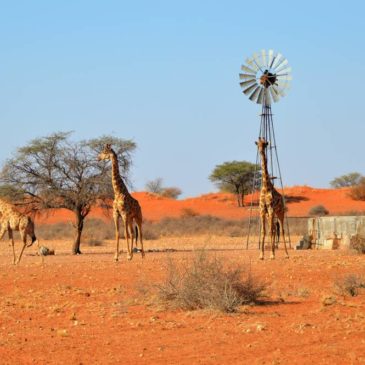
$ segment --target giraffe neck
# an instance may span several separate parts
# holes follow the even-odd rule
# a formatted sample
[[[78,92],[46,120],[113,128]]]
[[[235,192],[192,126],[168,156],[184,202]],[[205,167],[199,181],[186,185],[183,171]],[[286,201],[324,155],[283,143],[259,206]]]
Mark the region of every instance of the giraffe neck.
[[[265,149],[264,149],[260,151],[261,159],[262,178],[262,187],[266,188],[266,190],[272,189],[273,186],[272,185],[268,171],[267,163],[267,159],[265,151]]]
[[[116,195],[125,195],[123,196],[129,195],[128,189],[127,188],[120,175],[118,159],[116,154],[113,150],[112,157],[112,184],[115,196]]]

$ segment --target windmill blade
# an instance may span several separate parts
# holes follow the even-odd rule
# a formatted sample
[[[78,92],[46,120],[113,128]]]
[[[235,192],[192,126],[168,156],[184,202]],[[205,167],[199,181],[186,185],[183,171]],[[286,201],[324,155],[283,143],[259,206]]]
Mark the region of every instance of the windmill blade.
[[[257,97],[260,91],[261,87],[257,85],[257,87],[254,91],[249,98],[252,101],[256,102]]]
[[[289,73],[282,74],[282,73],[280,74],[276,74],[276,78],[280,80],[286,79],[287,80],[293,80],[293,76]]]
[[[291,70],[292,70],[290,66],[289,68],[286,64],[286,66],[283,67],[285,68],[279,68],[276,72],[277,75],[289,75],[291,74]]]
[[[264,50],[261,50],[262,62],[263,69],[264,68],[266,69],[267,67],[267,63],[266,50],[262,49]]]
[[[286,87],[282,87],[278,86],[277,88],[276,85],[273,89],[273,91],[280,97],[278,98],[285,96],[285,90],[287,89]]]
[[[250,58],[246,59],[246,62],[254,71],[255,69],[255,73],[260,69],[258,65],[257,65],[253,59],[248,59]]]
[[[243,90],[243,93],[247,95],[251,93],[249,92],[252,92],[258,85],[255,83],[254,85],[250,86],[247,88]]]
[[[277,79],[276,82],[277,84],[282,85],[289,85],[291,81],[291,78],[288,79],[284,78],[280,78],[282,79]]]
[[[253,60],[254,62],[257,66],[261,72],[263,72],[262,68],[261,59],[260,61],[260,57],[256,52],[254,53],[253,54]]]
[[[281,68],[281,67],[277,70],[276,71],[276,75],[279,76],[283,75],[287,75],[291,74],[292,70],[292,68],[291,67],[287,67]]]
[[[255,72],[255,70],[244,65],[242,65],[241,68],[242,71],[245,71],[250,74],[256,75],[257,71],[257,69]]]
[[[278,59],[279,56],[280,58],[280,54],[276,54],[278,55],[274,55],[272,60],[271,63],[270,65],[269,63],[269,68],[271,68],[272,70],[273,66]]]
[[[261,88],[261,89],[258,96],[257,100],[257,104],[262,104],[263,102],[264,93],[265,89],[263,88]]]
[[[288,83],[279,83],[274,86],[276,87],[280,90],[286,90],[290,88],[290,84]]]
[[[267,68],[271,68],[271,64],[273,60],[274,51],[271,48],[268,52],[268,57]]]
[[[272,63],[271,68],[275,69],[277,67],[278,63],[285,59],[282,54],[278,53],[275,57]]]
[[[240,82],[240,86],[243,88],[245,88],[253,84],[257,84],[255,79],[253,80],[251,80]]]
[[[276,90],[274,86],[273,86],[269,88],[271,95],[274,101],[274,102],[278,102],[280,98],[279,96],[279,92]]]
[[[255,75],[245,74],[241,74],[240,72],[239,77],[241,80],[248,79],[256,79]]]
[[[285,59],[283,61],[278,64],[275,68],[275,73],[279,73],[287,68],[288,61],[289,60]]]
[[[266,105],[271,105],[271,99],[270,94],[267,88],[265,88],[264,91],[264,96],[263,103]]]

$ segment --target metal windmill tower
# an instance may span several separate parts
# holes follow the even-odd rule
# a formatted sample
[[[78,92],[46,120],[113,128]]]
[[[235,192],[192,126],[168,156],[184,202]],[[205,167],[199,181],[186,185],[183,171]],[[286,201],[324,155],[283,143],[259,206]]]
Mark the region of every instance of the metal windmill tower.
[[[245,95],[252,101],[262,105],[262,110],[259,134],[259,138],[264,138],[269,144],[267,152],[267,157],[268,171],[274,185],[276,179],[279,180],[280,187],[283,192],[283,185],[277,150],[273,119],[273,115],[271,109],[272,102],[277,102],[284,96],[290,85],[290,81],[292,80],[291,71],[287,60],[283,55],[272,50],[262,50],[261,52],[253,53],[252,57],[246,59],[245,64],[241,66],[242,73],[239,74],[241,86]],[[251,224],[253,205],[253,199],[256,186],[258,171],[256,171],[253,181],[252,190],[252,194],[248,234],[246,248],[248,248],[251,230]],[[286,216],[286,230],[289,240],[290,247],[290,238],[288,221]],[[256,161],[256,166],[258,166],[258,162],[259,157],[257,152]],[[282,193],[283,198],[285,203],[284,194]]]

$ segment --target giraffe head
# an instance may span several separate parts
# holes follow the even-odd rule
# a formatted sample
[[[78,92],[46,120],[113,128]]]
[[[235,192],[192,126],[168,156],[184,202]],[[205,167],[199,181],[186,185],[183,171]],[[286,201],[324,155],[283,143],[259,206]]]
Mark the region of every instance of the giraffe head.
[[[98,158],[99,161],[104,160],[111,160],[114,153],[114,152],[111,147],[111,144],[106,144],[101,152],[99,153]]]
[[[258,141],[255,142],[255,143],[258,147],[259,152],[265,151],[266,147],[267,149],[268,143],[264,138],[259,137]]]

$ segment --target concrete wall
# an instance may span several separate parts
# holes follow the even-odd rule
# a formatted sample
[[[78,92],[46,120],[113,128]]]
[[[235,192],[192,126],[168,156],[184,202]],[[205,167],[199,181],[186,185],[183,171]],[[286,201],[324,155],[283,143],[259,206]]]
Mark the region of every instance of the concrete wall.
[[[322,217],[310,218],[308,221],[308,233],[314,246],[313,248],[324,249],[344,249],[349,248],[351,237],[358,234],[365,237],[365,216],[333,216],[329,217]]]

